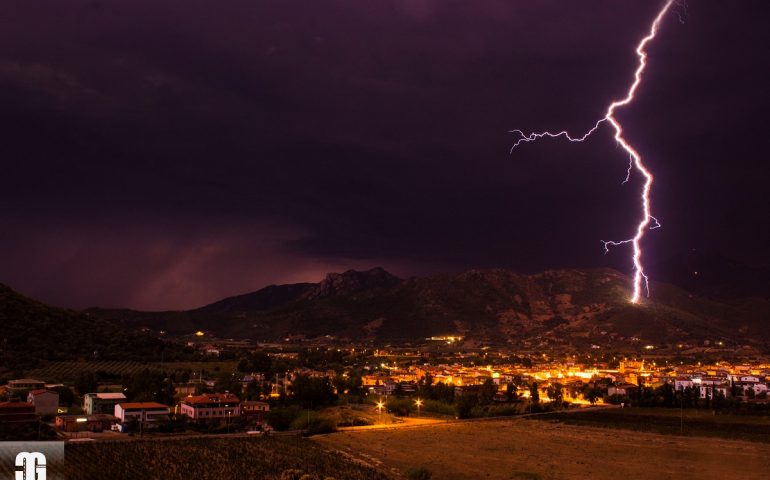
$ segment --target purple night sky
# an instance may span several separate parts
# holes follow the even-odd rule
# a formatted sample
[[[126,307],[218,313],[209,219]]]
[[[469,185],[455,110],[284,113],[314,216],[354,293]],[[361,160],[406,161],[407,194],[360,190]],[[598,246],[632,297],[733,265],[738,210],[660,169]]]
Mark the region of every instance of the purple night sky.
[[[637,62],[634,49],[661,5],[659,1],[377,0],[234,0],[227,2],[176,0],[5,0],[0,8],[0,282],[46,302],[71,307],[188,308],[271,284],[319,280],[325,272],[380,266],[402,276],[498,267],[529,271],[560,267],[610,266],[630,272],[628,251],[618,248],[605,257],[599,240],[627,238],[638,218],[639,177],[621,186],[628,163],[605,127],[584,145],[555,140],[524,145],[510,155],[511,129],[586,131],[602,116],[609,101],[625,93]],[[691,248],[715,251],[753,265],[770,265],[768,134],[770,103],[770,1],[691,0],[683,22],[669,14],[649,49],[648,69],[634,105],[618,112],[626,133],[655,175],[652,210],[664,226],[645,237],[647,265]]]

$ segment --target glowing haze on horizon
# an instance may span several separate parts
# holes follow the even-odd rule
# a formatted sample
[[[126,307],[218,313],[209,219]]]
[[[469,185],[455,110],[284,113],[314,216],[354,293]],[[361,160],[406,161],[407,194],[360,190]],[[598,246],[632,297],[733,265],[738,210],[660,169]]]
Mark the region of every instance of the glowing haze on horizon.
[[[634,80],[627,92],[625,97],[619,100],[613,100],[608,107],[604,116],[596,122],[594,126],[581,136],[573,137],[567,131],[531,133],[526,134],[520,129],[510,130],[521,137],[511,146],[511,152],[523,143],[535,141],[545,137],[555,138],[563,137],[572,142],[583,142],[599,128],[603,122],[610,122],[615,132],[614,137],[616,141],[630,156],[629,168],[623,184],[629,180],[631,172],[634,168],[641,173],[645,180],[640,197],[643,215],[636,227],[636,232],[633,237],[618,241],[609,241],[601,240],[606,254],[610,251],[608,247],[626,244],[631,244],[633,249],[632,259],[634,267],[633,293],[630,299],[631,303],[639,303],[643,287],[649,297],[649,280],[644,270],[641,258],[642,254],[641,242],[647,229],[660,228],[660,223],[651,213],[650,199],[651,189],[654,178],[652,174],[645,165],[640,154],[628,142],[623,136],[623,130],[618,120],[614,117],[615,111],[618,107],[626,106],[633,101],[635,93],[642,80],[642,75],[646,66],[647,54],[645,50],[646,45],[655,38],[662,20],[676,0],[667,0],[653,21],[648,34],[641,40],[636,49],[636,53],[639,59],[639,63],[634,75]]]

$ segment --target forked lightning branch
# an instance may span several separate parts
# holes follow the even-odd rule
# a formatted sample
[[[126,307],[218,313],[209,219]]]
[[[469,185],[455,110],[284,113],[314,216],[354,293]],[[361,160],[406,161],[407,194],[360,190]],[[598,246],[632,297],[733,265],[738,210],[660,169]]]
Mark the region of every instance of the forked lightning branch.
[[[583,142],[597,130],[605,122],[609,123],[614,130],[614,139],[628,154],[630,158],[629,168],[624,183],[626,183],[634,169],[641,174],[644,179],[640,199],[642,214],[633,236],[627,239],[618,241],[612,240],[608,241],[602,240],[606,254],[610,247],[628,244],[632,246],[632,260],[634,268],[633,291],[630,301],[638,304],[643,288],[649,297],[649,280],[643,268],[641,242],[647,230],[661,227],[658,221],[651,213],[651,190],[654,178],[652,174],[646,166],[639,152],[625,139],[621,125],[614,115],[617,108],[625,106],[633,101],[635,93],[641,82],[643,73],[647,63],[647,53],[645,49],[648,43],[654,39],[658,31],[662,19],[671,8],[676,0],[668,0],[656,16],[647,35],[641,40],[636,49],[639,62],[635,72],[634,79],[625,96],[621,99],[612,101],[609,105],[604,116],[595,123],[593,127],[581,136],[572,136],[566,131],[525,133],[519,129],[510,131],[520,136],[511,148],[511,152],[523,143],[536,141],[545,137],[553,138],[562,137],[571,142]]]

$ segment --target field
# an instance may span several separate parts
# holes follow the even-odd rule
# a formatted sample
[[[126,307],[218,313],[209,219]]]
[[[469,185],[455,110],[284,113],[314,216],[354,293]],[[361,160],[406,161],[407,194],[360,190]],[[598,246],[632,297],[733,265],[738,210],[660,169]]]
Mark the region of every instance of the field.
[[[25,375],[30,378],[34,378],[50,382],[70,382],[77,378],[80,373],[85,372],[99,372],[111,375],[118,376],[136,373],[148,369],[153,370],[158,368],[156,364],[131,361],[91,361],[87,362],[69,361],[62,361],[58,362],[50,362],[43,367],[25,372]]]
[[[67,444],[65,452],[65,472],[68,478],[81,480],[98,479],[125,480],[161,478],[165,480],[253,479],[278,480],[286,470],[297,470],[314,475],[313,480],[326,478],[358,480],[385,480],[385,476],[371,469],[328,452],[318,444],[300,437],[231,437],[227,438],[199,438],[133,441],[99,442]]]
[[[628,408],[624,409],[607,409],[568,413],[557,413],[531,418],[546,421],[556,421],[572,425],[603,427],[624,429],[670,435],[712,437],[770,443],[770,411],[763,415],[733,415],[715,414],[709,410],[688,410],[653,408]]]
[[[705,480],[720,479],[737,475],[748,478],[765,476],[770,462],[770,444],[700,437],[681,437],[618,429],[598,428],[518,418],[514,419],[435,424],[430,426],[387,430],[348,431],[317,437],[318,442],[394,474],[402,473],[411,468],[424,467],[433,473],[433,480],[496,479],[570,479],[615,480],[620,478],[639,479]]]
[[[238,362],[230,360],[211,360],[213,361],[167,362],[162,364],[158,362],[150,362],[146,363],[133,361],[65,361],[51,362],[42,367],[25,372],[25,376],[51,382],[71,382],[76,379],[81,372],[91,372],[117,376],[135,374],[146,369],[153,370],[162,370],[166,372],[183,371],[187,370],[196,373],[202,371],[210,375],[216,372],[227,372],[234,371]]]

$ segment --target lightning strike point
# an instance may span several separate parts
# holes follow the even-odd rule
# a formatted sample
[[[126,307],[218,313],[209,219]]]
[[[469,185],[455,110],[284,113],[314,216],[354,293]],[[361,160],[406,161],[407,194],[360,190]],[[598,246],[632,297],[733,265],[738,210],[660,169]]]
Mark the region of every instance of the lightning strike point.
[[[596,122],[593,127],[581,136],[572,136],[567,131],[526,133],[522,130],[516,129],[509,131],[518,137],[510,149],[510,153],[522,144],[546,138],[556,138],[561,137],[571,142],[583,142],[599,128],[604,121],[608,122],[614,130],[616,145],[621,147],[629,154],[629,165],[626,177],[622,184],[628,183],[633,169],[637,169],[644,179],[640,198],[641,204],[642,216],[637,225],[635,235],[629,239],[618,241],[609,241],[601,240],[606,255],[612,247],[628,244],[632,245],[632,261],[634,269],[633,282],[633,291],[630,302],[639,303],[643,287],[648,298],[649,296],[649,279],[643,269],[641,242],[646,231],[660,228],[662,224],[651,214],[650,195],[654,177],[645,165],[640,154],[633,148],[623,136],[623,130],[619,122],[614,116],[616,109],[627,105],[632,102],[636,91],[641,82],[647,62],[646,45],[655,38],[663,18],[674,4],[681,5],[674,0],[667,0],[652,22],[649,32],[639,43],[635,51],[639,60],[634,76],[634,80],[627,91],[626,96],[619,100],[612,100],[603,117]],[[686,3],[683,8],[686,14]],[[681,13],[677,13],[682,21]]]

